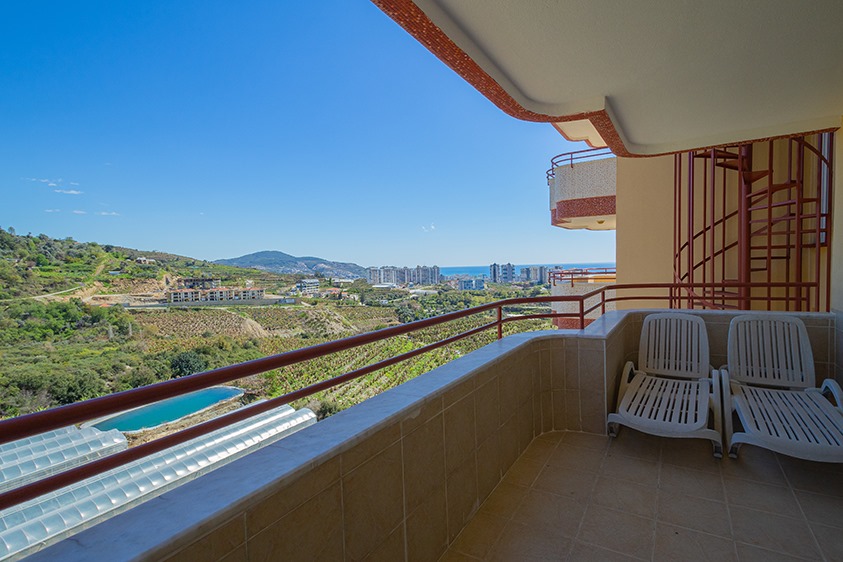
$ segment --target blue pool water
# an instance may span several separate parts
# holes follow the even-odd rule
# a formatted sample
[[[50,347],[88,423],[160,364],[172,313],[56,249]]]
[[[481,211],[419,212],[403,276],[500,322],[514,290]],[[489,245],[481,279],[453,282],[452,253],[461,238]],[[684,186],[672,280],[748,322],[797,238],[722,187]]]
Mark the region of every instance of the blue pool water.
[[[242,394],[243,390],[232,387],[212,387],[144,406],[104,420],[92,426],[103,431],[112,429],[127,432],[150,428],[178,419],[201,410],[223,400]]]

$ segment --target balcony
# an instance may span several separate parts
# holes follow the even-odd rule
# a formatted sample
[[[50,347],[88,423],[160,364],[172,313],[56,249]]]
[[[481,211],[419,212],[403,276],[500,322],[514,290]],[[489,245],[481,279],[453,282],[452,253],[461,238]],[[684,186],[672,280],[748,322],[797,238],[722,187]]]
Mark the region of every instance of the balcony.
[[[32,560],[153,559],[181,560],[352,559],[514,559],[691,559],[706,556],[729,559],[791,555],[819,559],[840,558],[843,500],[839,467],[793,460],[745,446],[739,460],[714,460],[707,442],[655,439],[625,429],[615,441],[605,437],[605,416],[615,402],[618,378],[624,361],[635,358],[644,310],[606,313],[583,330],[544,331],[511,335],[340,413],[33,555]],[[806,313],[798,315],[807,323],[819,379],[835,372],[835,322],[832,314]],[[723,364],[730,311],[697,311],[707,323],[714,365]]]
[[[550,195],[551,224],[568,229],[611,230],[616,229],[616,160],[609,149],[599,148],[556,155],[551,161],[551,167],[546,173]]]
[[[580,296],[593,293],[593,297],[583,300],[583,308],[594,303],[599,295],[604,295],[602,291],[594,295],[595,290],[601,289],[615,283],[616,277],[616,268],[589,268],[581,269],[556,270],[549,273],[549,279],[552,296]],[[555,327],[562,329],[571,328],[577,329],[589,324],[606,311],[616,310],[616,305],[612,299],[616,296],[612,290],[605,294],[609,301],[587,312],[583,310],[582,324],[579,317],[579,301],[569,301],[555,302],[550,305],[555,313],[567,315],[553,319]]]

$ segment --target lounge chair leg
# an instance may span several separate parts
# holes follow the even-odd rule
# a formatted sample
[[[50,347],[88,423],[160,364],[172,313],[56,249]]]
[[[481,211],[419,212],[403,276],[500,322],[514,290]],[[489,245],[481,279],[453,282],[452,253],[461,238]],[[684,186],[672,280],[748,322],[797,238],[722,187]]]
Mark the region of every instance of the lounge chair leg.
[[[723,452],[722,445],[716,442],[712,441],[713,447],[713,454],[715,458],[721,459],[723,456]]]
[[[607,425],[608,435],[613,438],[617,437],[619,430],[619,424],[615,423],[608,423]]]
[[[729,456],[734,459],[738,459],[738,450],[740,446],[740,443],[736,444],[733,444],[729,450]]]

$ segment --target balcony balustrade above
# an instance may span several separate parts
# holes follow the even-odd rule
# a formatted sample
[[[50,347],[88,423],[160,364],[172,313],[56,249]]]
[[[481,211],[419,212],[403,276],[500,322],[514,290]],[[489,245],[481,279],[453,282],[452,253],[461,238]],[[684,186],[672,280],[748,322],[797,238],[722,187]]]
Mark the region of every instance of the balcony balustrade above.
[[[551,167],[546,173],[550,195],[551,222],[555,226],[570,229],[615,230],[616,160],[609,149],[599,148],[561,154],[551,159]]]

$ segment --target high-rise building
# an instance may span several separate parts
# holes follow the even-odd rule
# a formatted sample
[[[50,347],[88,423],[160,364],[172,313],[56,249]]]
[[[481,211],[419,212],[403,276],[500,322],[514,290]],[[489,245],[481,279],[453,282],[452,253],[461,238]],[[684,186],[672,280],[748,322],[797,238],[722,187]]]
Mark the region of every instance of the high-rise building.
[[[500,283],[506,284],[510,284],[515,282],[515,269],[512,263],[508,263],[500,266]]]
[[[501,272],[499,264],[494,263],[489,266],[489,274],[490,282],[495,283],[500,283],[500,278]]]

